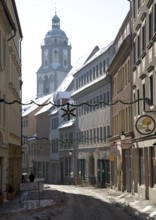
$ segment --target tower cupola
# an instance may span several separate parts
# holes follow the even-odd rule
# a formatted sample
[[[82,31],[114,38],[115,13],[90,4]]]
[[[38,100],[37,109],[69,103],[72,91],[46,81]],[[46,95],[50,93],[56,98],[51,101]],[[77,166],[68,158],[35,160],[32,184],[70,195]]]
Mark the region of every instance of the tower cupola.
[[[56,29],[60,29],[60,19],[57,15],[55,11],[55,15],[52,19],[52,28]]]

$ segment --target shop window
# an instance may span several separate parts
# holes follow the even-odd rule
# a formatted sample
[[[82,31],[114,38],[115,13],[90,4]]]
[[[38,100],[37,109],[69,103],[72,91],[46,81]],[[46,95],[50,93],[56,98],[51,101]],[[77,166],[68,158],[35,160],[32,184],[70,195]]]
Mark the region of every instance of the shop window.
[[[78,159],[77,163],[78,161],[78,176],[82,178],[81,179],[85,180],[86,176],[85,175],[85,170],[86,164],[85,163],[85,159]]]
[[[152,147],[151,150],[151,162],[152,164],[151,163],[152,171],[152,186],[156,186],[156,147]]]

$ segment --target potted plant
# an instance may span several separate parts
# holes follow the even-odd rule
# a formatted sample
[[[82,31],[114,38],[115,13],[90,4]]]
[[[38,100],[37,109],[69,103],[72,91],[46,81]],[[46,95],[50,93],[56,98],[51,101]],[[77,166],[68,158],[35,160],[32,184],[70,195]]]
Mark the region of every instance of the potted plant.
[[[6,194],[7,200],[13,200],[14,198],[14,187],[10,184],[8,184],[6,191],[7,193]]]
[[[0,206],[2,206],[4,201],[4,196],[1,190],[0,193]]]

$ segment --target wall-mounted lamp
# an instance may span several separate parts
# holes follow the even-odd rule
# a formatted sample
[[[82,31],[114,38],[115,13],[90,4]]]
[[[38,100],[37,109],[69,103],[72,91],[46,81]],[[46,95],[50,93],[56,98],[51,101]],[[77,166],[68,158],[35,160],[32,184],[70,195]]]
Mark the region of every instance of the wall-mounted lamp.
[[[72,154],[72,151],[69,151],[69,156],[73,155]]]
[[[122,131],[120,136],[121,140],[125,140],[126,136],[124,132],[125,131]]]

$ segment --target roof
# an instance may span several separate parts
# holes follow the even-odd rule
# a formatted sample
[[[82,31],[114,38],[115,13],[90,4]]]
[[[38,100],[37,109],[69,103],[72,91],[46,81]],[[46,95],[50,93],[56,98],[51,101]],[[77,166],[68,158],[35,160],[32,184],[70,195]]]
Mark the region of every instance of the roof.
[[[49,100],[49,99],[51,96],[51,94],[37,99],[34,101],[36,103],[29,104],[26,106],[22,107],[22,117],[28,116],[28,115],[39,107],[38,105],[42,105],[43,104],[48,100]]]
[[[112,41],[109,45],[100,49],[96,46],[95,46],[93,50],[92,48],[92,51],[87,54],[90,54],[86,60],[79,68],[78,70],[77,68],[77,71],[80,70],[86,66],[94,60],[100,56],[108,50],[113,44],[113,43]]]
[[[74,125],[75,119],[72,119],[72,120],[64,122],[63,124],[58,127],[58,129],[64,129],[62,128],[72,127],[70,126]]]
[[[96,79],[89,83],[79,89],[75,90],[72,94],[73,97],[75,95],[90,87],[96,84],[97,83],[98,83],[105,79],[107,76],[105,73],[104,75],[102,75]]]
[[[52,107],[54,105],[52,105],[54,97],[54,94],[51,94],[50,97],[45,104],[47,104],[48,105],[43,106],[35,115],[36,116],[45,112],[49,111]],[[51,102],[52,103],[50,103],[48,102]],[[46,103],[48,103],[50,104],[48,104]]]

